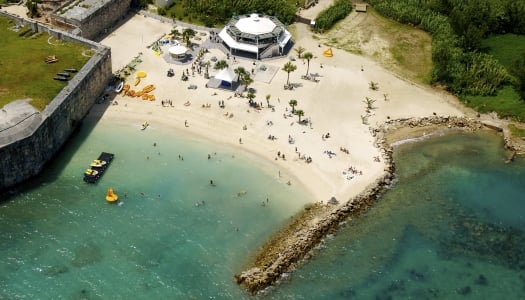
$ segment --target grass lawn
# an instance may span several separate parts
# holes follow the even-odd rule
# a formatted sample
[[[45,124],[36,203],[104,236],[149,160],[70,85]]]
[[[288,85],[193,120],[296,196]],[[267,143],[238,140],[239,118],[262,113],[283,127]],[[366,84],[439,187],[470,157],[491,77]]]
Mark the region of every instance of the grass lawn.
[[[503,65],[508,69],[513,66],[516,61],[525,51],[525,36],[521,35],[509,34],[502,35],[492,36],[482,41],[482,46],[488,53],[492,55]]]
[[[427,33],[415,27],[399,23],[382,16],[370,7],[366,14],[353,12],[343,20],[339,22],[330,30],[324,34],[313,35],[320,43],[325,45],[368,57],[378,62],[386,68],[406,78],[419,83],[429,84],[432,67],[431,36]]]
[[[525,122],[525,102],[519,98],[519,95],[517,94],[512,86],[506,86],[494,96],[467,96],[462,99],[466,105],[473,108],[479,112],[482,113],[496,112],[500,118],[510,118],[520,122]]]
[[[495,111],[501,118],[510,118],[521,122],[525,122],[525,101],[520,99],[518,93],[510,86],[506,86],[494,96],[468,96],[463,99],[467,106],[471,107],[480,112],[485,113]],[[525,50],[525,36],[510,34],[492,36],[482,41],[482,46],[488,54],[492,55],[505,67],[509,69],[513,66],[515,62]],[[518,134],[518,131],[513,131],[513,134]]]
[[[69,42],[60,41],[45,34],[39,34],[35,35],[25,26],[17,32],[10,30],[16,23],[6,18],[0,17],[0,62],[1,75],[0,86],[0,108],[12,101],[24,98],[32,98],[31,104],[39,110],[43,110],[67,83],[53,80],[55,74],[67,68],[73,68],[80,69],[90,58],[82,55],[83,51],[89,49],[83,45]],[[45,64],[45,58],[50,55],[55,55],[59,61],[51,64]],[[49,38],[53,45],[48,43]]]

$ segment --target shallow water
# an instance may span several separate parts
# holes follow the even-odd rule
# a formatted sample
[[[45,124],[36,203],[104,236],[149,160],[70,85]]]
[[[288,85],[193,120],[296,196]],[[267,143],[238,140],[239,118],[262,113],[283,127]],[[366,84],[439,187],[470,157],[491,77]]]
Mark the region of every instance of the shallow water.
[[[296,185],[286,186],[287,177],[278,178],[276,168],[248,154],[186,138],[153,126],[144,131],[138,130],[139,124],[102,121],[93,128],[87,123],[42,176],[16,191],[0,207],[0,299],[204,299],[246,299],[250,297],[234,283],[232,277],[244,268],[255,250],[296,211],[312,200]],[[398,181],[367,214],[350,221],[321,247],[316,256],[291,275],[278,287],[257,298],[280,299],[502,299],[523,299],[525,295],[525,196],[525,162],[521,160],[506,165],[500,138],[489,133],[448,135],[398,147],[396,154]],[[87,185],[82,180],[82,171],[102,150],[116,153],[115,161],[97,185]],[[122,206],[107,204],[103,198],[109,185],[121,196]]]
[[[91,123],[84,126],[59,157],[40,178],[17,190],[0,207],[0,299],[28,298],[33,299],[81,298],[122,299],[166,299],[241,298],[247,295],[234,283],[233,275],[241,270],[255,250],[276,230],[311,200],[297,185],[288,186],[286,174],[280,179],[276,168],[247,153],[239,153],[229,148],[209,145],[197,140],[182,139],[173,133],[151,126],[145,131],[140,131],[137,124],[102,121],[93,128]],[[114,152],[115,159],[96,186],[82,182],[82,172],[101,151]],[[113,187],[120,198],[121,206],[106,203],[104,199],[107,187]]]
[[[396,185],[381,198],[373,208],[364,215],[351,221],[333,238],[326,243],[316,257],[293,274],[290,281],[270,293],[277,299],[519,299],[525,298],[525,203],[525,162],[521,160],[506,165],[500,137],[491,134],[480,133],[476,134],[458,134],[436,137],[413,144],[405,144],[398,147],[395,154],[398,179]]]

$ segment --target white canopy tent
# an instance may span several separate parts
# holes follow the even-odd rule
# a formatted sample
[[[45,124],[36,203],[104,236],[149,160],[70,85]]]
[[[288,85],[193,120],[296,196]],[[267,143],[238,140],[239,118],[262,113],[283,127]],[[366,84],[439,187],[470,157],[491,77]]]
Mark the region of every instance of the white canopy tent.
[[[223,69],[214,76],[215,79],[219,80],[223,83],[227,83],[224,85],[227,85],[231,87],[233,82],[236,81],[237,75],[234,71],[228,68],[224,68],[226,69]]]

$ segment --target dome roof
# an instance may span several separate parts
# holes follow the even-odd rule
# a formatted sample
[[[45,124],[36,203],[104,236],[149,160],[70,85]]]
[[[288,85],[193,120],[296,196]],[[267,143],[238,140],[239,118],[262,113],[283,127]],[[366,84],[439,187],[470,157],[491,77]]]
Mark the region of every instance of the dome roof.
[[[169,48],[169,53],[173,55],[180,55],[185,54],[188,50],[189,49],[184,46],[180,45],[176,45]]]
[[[256,35],[268,33],[272,32],[276,26],[273,20],[267,17],[261,17],[257,14],[252,14],[246,17],[241,18],[234,24],[241,32]]]

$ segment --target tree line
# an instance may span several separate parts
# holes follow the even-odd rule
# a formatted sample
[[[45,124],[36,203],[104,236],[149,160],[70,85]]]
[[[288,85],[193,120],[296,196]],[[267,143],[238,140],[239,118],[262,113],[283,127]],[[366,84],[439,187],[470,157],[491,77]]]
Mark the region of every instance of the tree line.
[[[232,16],[253,13],[258,13],[272,16],[276,16],[279,20],[285,24],[289,24],[293,22],[297,7],[285,0],[216,0],[212,1],[206,0],[182,0],[185,13],[196,16],[208,27],[213,27],[214,25],[226,23]]]
[[[332,5],[320,12],[315,20],[314,31],[319,32],[323,32],[331,28],[340,20],[344,19],[352,10],[352,5],[350,1],[346,0],[336,0]]]
[[[384,0],[369,0],[368,2],[381,14],[397,21],[419,27],[432,35],[432,57],[433,63],[432,82],[442,84],[452,92],[461,95],[494,95],[503,85],[511,83],[516,86],[523,98],[525,94],[525,73],[522,68],[512,68],[508,70],[490,55],[486,54],[482,46],[482,40],[488,36],[508,33],[525,34],[525,1],[505,0],[398,0],[394,1]],[[525,64],[525,52],[522,58],[517,59],[516,63]]]

